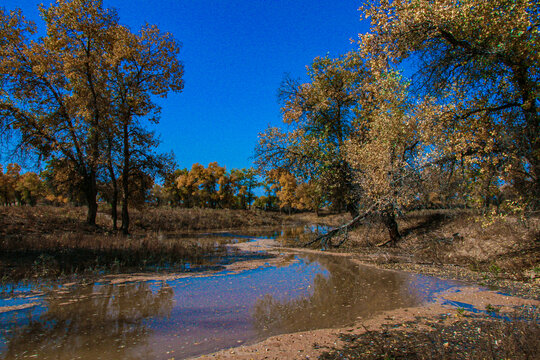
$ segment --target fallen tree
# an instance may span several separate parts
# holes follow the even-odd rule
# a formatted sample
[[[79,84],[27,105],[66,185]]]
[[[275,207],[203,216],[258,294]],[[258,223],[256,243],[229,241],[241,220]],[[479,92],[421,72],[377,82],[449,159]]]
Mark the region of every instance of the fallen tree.
[[[362,223],[366,218],[375,213],[377,208],[377,204],[373,204],[370,208],[352,219],[348,222],[319,236],[303,245],[307,247],[319,242],[323,250],[328,247],[337,248],[344,244],[348,237],[348,232],[356,227]],[[341,235],[344,237],[340,242],[334,245],[331,241],[334,238]]]

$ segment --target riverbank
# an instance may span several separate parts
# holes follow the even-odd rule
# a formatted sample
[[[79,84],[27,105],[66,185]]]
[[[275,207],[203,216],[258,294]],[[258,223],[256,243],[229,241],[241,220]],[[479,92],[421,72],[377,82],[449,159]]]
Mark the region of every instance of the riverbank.
[[[495,308],[501,317],[520,317],[511,322],[472,312],[462,308],[443,305],[439,302],[431,305],[397,310],[385,312],[370,319],[338,329],[326,329],[275,336],[254,345],[238,347],[199,357],[198,359],[372,359],[492,359],[500,358],[509,359],[533,359],[538,353],[540,329],[536,312],[538,302],[524,301],[506,297],[489,292],[481,292],[473,302],[479,307],[489,299],[489,306]],[[466,301],[471,302],[471,293],[467,293]],[[524,321],[522,315],[530,316]]]
[[[540,300],[540,220],[538,216],[526,218],[510,216],[493,219],[465,210],[426,210],[408,214],[399,221],[403,237],[395,248],[376,246],[385,235],[384,230],[378,225],[363,227],[352,233],[348,242],[336,252],[352,252],[358,260],[383,268],[401,270],[435,276],[442,278],[461,280],[492,288],[514,295]]]
[[[275,336],[253,345],[242,346],[199,357],[198,359],[335,359],[491,359],[499,358],[518,359],[533,359],[538,353],[540,344],[537,308],[540,304],[536,301],[519,299],[505,296],[492,292],[472,288],[466,293],[459,294],[451,293],[442,294],[434,303],[424,306],[388,311],[366,320],[361,320],[347,327],[336,329],[326,329]],[[444,304],[448,300],[460,303],[466,301],[474,311],[464,308]],[[482,313],[487,308],[496,310],[495,317]],[[506,321],[505,318],[514,318],[514,321]]]
[[[149,209],[133,214],[133,233],[128,238],[110,231],[110,219],[106,212],[99,212],[97,228],[84,225],[84,208],[15,207],[0,209],[0,234],[2,241],[0,265],[5,283],[32,278],[39,282],[51,279],[66,287],[72,277],[81,283],[131,284],[135,291],[139,283],[160,283],[164,288],[162,295],[170,293],[166,283],[182,277],[192,278],[193,272],[206,270],[211,275],[223,271],[227,274],[237,274],[271,268],[279,269],[289,267],[295,254],[346,258],[358,264],[395,271],[399,275],[403,271],[462,281],[470,285],[467,291],[441,293],[429,304],[388,311],[357,320],[346,327],[296,332],[271,337],[259,343],[223,350],[202,358],[268,359],[423,358],[474,358],[525,358],[540,351],[537,310],[540,298],[538,250],[538,219],[528,219],[526,224],[512,217],[490,224],[481,223],[485,219],[466,212],[428,211],[413,213],[399,220],[403,238],[396,248],[376,246],[385,240],[384,228],[374,222],[351,232],[343,247],[326,251],[298,247],[316,235],[304,233],[317,223],[332,227],[343,223],[347,216],[330,216],[318,218],[313,214],[288,214],[201,209]],[[351,286],[340,274],[331,280],[343,287]],[[384,294],[371,294],[370,298],[384,299]],[[269,251],[271,256],[261,255],[261,251]],[[253,237],[268,237],[253,242]],[[221,263],[220,256],[229,258]],[[61,302],[61,308],[71,302]],[[498,290],[487,291],[488,286]],[[95,294],[97,300],[104,294]],[[426,344],[432,344],[427,353]],[[323,316],[316,312],[311,316]]]

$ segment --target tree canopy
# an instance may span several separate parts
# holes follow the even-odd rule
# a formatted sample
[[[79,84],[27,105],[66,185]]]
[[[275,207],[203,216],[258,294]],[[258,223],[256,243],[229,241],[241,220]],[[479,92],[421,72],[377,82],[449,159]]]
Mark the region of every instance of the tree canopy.
[[[415,72],[411,82],[417,94],[434,97],[440,106],[434,114],[440,123],[442,136],[439,145],[445,152],[464,159],[472,170],[477,171],[484,182],[507,182],[530,206],[537,207],[540,196],[540,111],[539,106],[540,82],[540,12],[536,0],[500,0],[485,2],[475,0],[457,1],[396,0],[392,1],[368,1],[360,10],[371,19],[371,31],[359,37],[360,50],[374,68],[407,63]]]

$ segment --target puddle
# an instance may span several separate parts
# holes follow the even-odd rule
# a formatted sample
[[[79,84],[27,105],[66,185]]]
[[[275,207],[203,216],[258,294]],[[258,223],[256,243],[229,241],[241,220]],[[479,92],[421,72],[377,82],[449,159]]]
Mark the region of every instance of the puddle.
[[[133,359],[179,359],[199,355],[242,344],[252,343],[277,334],[349,325],[359,318],[366,318],[382,311],[417,305],[430,300],[436,293],[455,287],[457,283],[420,275],[388,271],[358,265],[342,257],[305,254],[287,256],[280,262],[270,262],[257,268],[234,272],[193,273],[174,278],[120,282],[105,280],[90,285],[75,284],[46,289],[29,286],[14,289],[12,297],[0,299],[0,307],[17,306],[11,310],[0,313],[0,359],[36,358],[43,359],[108,359],[112,358]],[[284,237],[278,231],[274,238]]]

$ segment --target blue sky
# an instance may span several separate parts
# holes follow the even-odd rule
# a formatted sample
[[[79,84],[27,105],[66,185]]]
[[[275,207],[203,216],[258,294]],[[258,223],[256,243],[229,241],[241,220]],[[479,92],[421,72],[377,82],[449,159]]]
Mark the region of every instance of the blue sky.
[[[121,23],[127,25],[135,32],[145,23],[156,24],[163,31],[171,32],[182,45],[180,57],[185,67],[185,88],[182,93],[169,95],[167,99],[158,101],[163,108],[161,122],[154,128],[163,140],[160,151],[174,151],[179,167],[189,167],[196,161],[206,166],[209,162],[216,161],[230,169],[250,166],[253,149],[257,142],[257,134],[268,126],[282,124],[276,94],[281,81],[287,73],[298,78],[305,78],[305,67],[317,56],[337,56],[356,47],[349,41],[367,30],[368,23],[360,21],[359,0],[188,0],[104,0],[105,6],[117,8]],[[43,29],[37,6],[41,1],[23,0],[2,0],[0,5],[8,9],[20,7],[27,18],[35,21]]]

